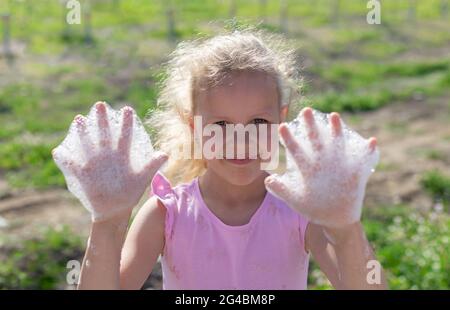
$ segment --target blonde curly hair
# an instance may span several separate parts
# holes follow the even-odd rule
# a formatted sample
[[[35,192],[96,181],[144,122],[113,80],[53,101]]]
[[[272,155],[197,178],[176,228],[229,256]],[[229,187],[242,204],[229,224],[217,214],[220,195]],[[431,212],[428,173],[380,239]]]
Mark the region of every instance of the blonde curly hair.
[[[203,174],[206,168],[202,159],[195,159],[191,156],[186,159],[176,155],[188,144],[193,155],[193,131],[188,122],[193,116],[197,92],[207,90],[218,85],[230,73],[244,70],[262,72],[274,78],[277,83],[279,103],[281,107],[288,105],[300,95],[301,81],[296,55],[296,50],[283,36],[261,30],[247,28],[206,38],[199,38],[179,43],[176,48],[169,56],[169,60],[163,64],[164,74],[160,82],[160,90],[156,108],[148,117],[146,122],[156,134],[155,148],[165,152],[170,156],[164,172],[173,185],[183,182],[187,182],[199,175]]]

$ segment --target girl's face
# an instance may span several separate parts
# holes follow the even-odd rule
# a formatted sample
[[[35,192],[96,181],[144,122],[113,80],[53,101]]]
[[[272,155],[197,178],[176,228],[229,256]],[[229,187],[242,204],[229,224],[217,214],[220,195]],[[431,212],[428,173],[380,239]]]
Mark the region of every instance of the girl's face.
[[[226,77],[220,85],[207,91],[201,92],[197,96],[197,104],[193,115],[201,117],[202,125],[202,132],[207,125],[214,124],[221,126],[224,133],[223,140],[227,148],[231,146],[226,140],[231,137],[225,135],[226,124],[236,125],[241,123],[244,127],[249,124],[255,124],[257,128],[261,126],[267,126],[267,143],[266,148],[270,149],[271,128],[270,124],[278,124],[284,120],[287,113],[287,107],[280,109],[276,80],[266,74],[257,72],[235,72]],[[224,159],[206,159],[207,170],[235,185],[248,185],[265,173],[261,168],[261,158],[252,159],[249,155],[249,137],[245,137],[245,159],[237,161],[237,135],[231,136],[234,141],[233,159],[228,156],[223,148]],[[204,136],[203,144],[210,138]]]

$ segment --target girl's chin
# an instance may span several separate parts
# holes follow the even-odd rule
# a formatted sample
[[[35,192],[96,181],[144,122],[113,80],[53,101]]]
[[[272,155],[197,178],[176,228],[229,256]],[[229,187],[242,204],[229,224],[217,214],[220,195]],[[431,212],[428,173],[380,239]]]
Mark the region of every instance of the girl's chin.
[[[259,161],[255,160],[251,160],[251,162],[243,164],[239,163],[237,164],[233,163],[229,163],[229,160],[227,160],[223,168],[226,168],[222,172],[225,177],[226,174],[226,177],[230,183],[237,185],[241,185],[242,186],[247,185],[252,183],[262,175],[260,174],[265,174],[266,172],[260,169],[259,165]]]

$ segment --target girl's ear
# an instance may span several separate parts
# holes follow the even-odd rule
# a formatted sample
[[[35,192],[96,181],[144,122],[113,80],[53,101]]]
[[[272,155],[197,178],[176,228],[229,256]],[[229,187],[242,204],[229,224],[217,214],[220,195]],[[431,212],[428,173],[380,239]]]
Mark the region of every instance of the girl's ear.
[[[280,123],[285,122],[288,114],[288,110],[289,106],[287,105],[283,106],[280,110]]]
[[[194,123],[193,118],[194,117],[190,116],[188,118],[188,123],[192,130],[193,128],[194,130]]]

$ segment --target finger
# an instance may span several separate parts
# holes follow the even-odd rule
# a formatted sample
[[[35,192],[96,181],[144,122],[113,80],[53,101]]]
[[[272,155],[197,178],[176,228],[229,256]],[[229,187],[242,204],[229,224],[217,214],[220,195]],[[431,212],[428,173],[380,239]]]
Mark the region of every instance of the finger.
[[[62,153],[59,147],[57,147],[51,151],[52,156],[55,162],[56,162],[60,169],[63,168],[67,169],[67,170],[78,178],[80,177],[82,171],[82,167],[77,163],[74,160],[68,159]]]
[[[138,174],[139,177],[144,179],[146,180],[150,180],[151,178],[156,172],[164,163],[168,158],[167,154],[163,152],[155,152],[148,164],[144,166],[144,167]]]
[[[332,112],[330,116],[331,128],[331,132],[333,137],[338,137],[342,135],[342,128],[341,119],[339,114],[335,112]]]
[[[58,161],[61,159],[60,156],[59,151],[58,153],[58,148],[53,148],[55,149],[52,149],[51,153],[53,160],[57,162]]]
[[[299,144],[295,139],[288,127],[285,123],[284,123],[280,125],[279,130],[280,135],[284,142],[289,153],[291,154],[295,161],[299,169],[302,170],[309,165],[309,162],[302,148]]]
[[[121,134],[119,139],[118,146],[119,153],[125,154],[129,154],[132,139],[133,119],[134,113],[133,115],[133,110],[132,108],[127,106],[122,109],[122,123]]]
[[[376,148],[377,144],[377,139],[375,137],[371,137],[369,140],[368,146],[369,150],[369,152],[370,154],[374,152]]]
[[[292,204],[295,200],[295,191],[288,186],[284,183],[277,177],[275,175],[271,175],[264,179],[265,186],[267,190],[284,201],[289,204]]]
[[[99,131],[100,146],[103,147],[111,147],[111,134],[109,126],[106,107],[106,103],[104,102],[97,102],[95,106],[96,107],[97,119]]]
[[[89,158],[94,148],[94,145],[89,135],[87,128],[87,120],[84,116],[80,115],[77,115],[74,119],[77,131],[80,141],[83,153],[84,153],[86,159]]]
[[[319,138],[319,134],[317,126],[314,118],[313,111],[311,108],[307,107],[302,110],[303,117],[306,123],[306,127],[309,139],[310,139],[312,146],[313,150],[317,152],[321,151],[322,147],[322,145]]]
[[[345,150],[345,140],[343,134],[342,121],[339,114],[335,112],[334,112],[330,114],[330,119],[331,135],[333,138],[333,143],[336,148],[336,150],[340,152],[340,154],[344,154],[345,153],[344,148]]]

